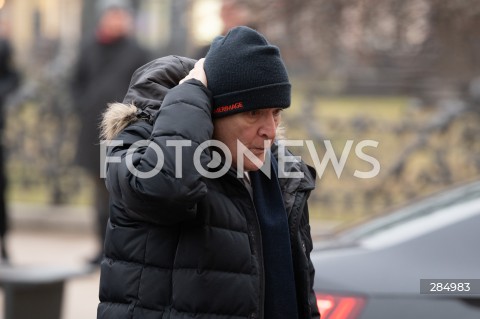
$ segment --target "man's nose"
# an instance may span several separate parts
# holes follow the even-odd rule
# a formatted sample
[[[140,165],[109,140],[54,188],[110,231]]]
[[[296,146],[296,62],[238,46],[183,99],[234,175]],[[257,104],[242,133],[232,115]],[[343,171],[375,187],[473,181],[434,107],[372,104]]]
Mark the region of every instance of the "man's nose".
[[[260,127],[259,130],[259,135],[267,139],[273,140],[275,138],[276,134],[277,125],[275,120],[275,116],[272,114],[268,113],[262,118],[262,122]]]

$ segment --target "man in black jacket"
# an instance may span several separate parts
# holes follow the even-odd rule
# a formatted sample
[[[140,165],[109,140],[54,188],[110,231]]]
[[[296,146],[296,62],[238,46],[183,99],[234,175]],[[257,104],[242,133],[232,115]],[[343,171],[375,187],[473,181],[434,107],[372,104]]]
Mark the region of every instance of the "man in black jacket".
[[[207,56],[194,64],[193,60],[173,56],[155,60],[141,68],[134,74],[124,104],[112,104],[103,120],[104,137],[108,140],[106,183],[111,196],[111,207],[105,247],[105,257],[101,265],[100,302],[97,318],[242,318],[289,319],[320,318],[313,290],[314,270],[310,258],[312,248],[307,200],[314,187],[315,172],[300,161],[285,161],[291,154],[274,142],[282,110],[290,106],[290,83],[278,49],[268,43],[262,35],[246,26],[231,29],[227,35],[215,39]]]
[[[96,225],[100,246],[99,253],[91,259],[93,263],[100,263],[103,253],[104,236],[108,218],[108,194],[99,175],[100,160],[99,133],[98,127],[101,120],[101,116],[109,103],[122,100],[127,90],[131,76],[137,68],[151,60],[150,53],[140,46],[131,35],[133,28],[133,17],[129,7],[119,3],[114,3],[100,8],[100,16],[94,37],[87,42],[81,49],[74,71],[72,85],[72,95],[80,123],[80,130],[78,136],[76,163],[86,171],[93,184],[93,196],[96,215]]]

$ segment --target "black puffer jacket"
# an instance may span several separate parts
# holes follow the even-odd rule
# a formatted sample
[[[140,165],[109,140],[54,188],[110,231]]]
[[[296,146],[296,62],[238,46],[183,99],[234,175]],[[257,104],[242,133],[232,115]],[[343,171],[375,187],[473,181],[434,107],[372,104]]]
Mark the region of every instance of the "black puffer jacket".
[[[111,209],[105,246],[106,257],[101,265],[100,302],[97,318],[107,319],[140,318],[203,318],[207,319],[246,318],[263,318],[263,277],[261,236],[253,202],[247,189],[232,171],[217,179],[205,178],[194,168],[192,155],[198,145],[212,137],[213,126],[211,116],[209,91],[198,81],[190,80],[178,86],[174,86],[193,66],[193,60],[176,57],[167,57],[155,61],[138,70],[132,79],[131,88],[124,102],[137,104],[138,109],[124,105],[113,105],[104,118],[107,137],[117,135],[115,139],[123,142],[123,146],[112,146],[108,152],[109,160],[122,159],[119,163],[109,163],[107,173],[107,186],[111,194]],[[314,186],[315,175],[304,163],[289,163],[288,170],[305,172],[303,179],[284,179],[280,181],[288,214],[300,318],[320,318],[312,288],[314,272],[309,256],[312,246],[308,216],[307,199]],[[160,147],[164,155],[163,169],[148,179],[136,177],[127,166],[127,148],[141,140],[151,141]],[[157,165],[157,150],[153,147],[140,147],[130,158],[138,171],[149,172]],[[175,178],[175,148],[166,144],[168,140],[192,140],[192,147],[182,147],[182,178]],[[211,161],[207,153],[202,158],[203,164]],[[169,92],[163,99],[162,92]],[[160,111],[155,111],[162,102]]]

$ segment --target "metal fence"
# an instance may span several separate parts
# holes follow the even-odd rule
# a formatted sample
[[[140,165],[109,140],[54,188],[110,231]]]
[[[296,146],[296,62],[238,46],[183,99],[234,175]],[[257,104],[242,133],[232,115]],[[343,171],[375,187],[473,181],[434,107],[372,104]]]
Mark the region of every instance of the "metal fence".
[[[401,102],[389,103],[390,99],[380,98],[383,103],[377,101],[374,106],[370,106],[368,101],[375,101],[364,97],[349,97],[351,106],[357,105],[355,113],[338,106],[339,103],[324,103],[331,98],[317,95],[313,89],[302,95],[299,111],[288,117],[287,127],[292,129],[301,127],[302,131],[299,135],[309,137],[319,150],[323,147],[323,155],[327,153],[329,145],[336,145],[334,160],[339,162],[347,149],[347,143],[350,139],[354,143],[342,170],[335,170],[331,160],[318,182],[318,187],[312,196],[313,208],[312,215],[325,219],[334,219],[344,222],[354,221],[382,213],[391,208],[458,183],[469,181],[480,178],[480,142],[477,137],[480,133],[480,108],[477,100],[469,96],[439,100],[434,104],[426,105],[413,98],[401,98]],[[379,143],[365,150],[373,159],[363,165],[356,154],[352,154],[354,145],[358,145],[363,141],[374,141]],[[354,171],[369,171],[375,159],[380,166],[378,174],[367,179],[355,177]],[[311,154],[301,153],[303,158],[310,158]],[[316,164],[311,159],[310,164]]]
[[[305,141],[310,140],[318,156],[317,167],[330,146],[335,152],[335,159],[339,161],[351,140],[349,155],[338,177],[331,161],[319,172],[318,187],[311,196],[312,217],[350,221],[381,213],[386,209],[457,183],[480,178],[480,141],[476,137],[480,135],[480,121],[479,102],[470,96],[439,100],[435,104],[423,105],[412,98],[402,97],[401,103],[377,103],[371,105],[362,98],[349,97],[352,107],[344,108],[338,103],[324,103],[335,98],[321,95],[313,86],[306,90],[299,89],[294,92],[294,104],[284,117],[288,137],[304,141],[302,148],[293,147],[292,151],[310,164],[315,165],[312,153]],[[68,90],[69,73],[71,62],[67,55],[49,55],[57,58],[41,60],[41,53],[32,64],[31,72],[23,83],[23,87],[9,103],[5,141],[8,151],[8,172],[14,200],[36,195],[43,196],[43,200],[56,204],[76,202],[89,186],[81,170],[74,166],[75,145],[78,123],[72,108]],[[356,149],[362,141],[376,141],[379,145],[363,148],[364,153],[380,163],[379,173],[371,178],[363,179],[356,176],[355,171],[365,172],[372,169],[372,162],[358,157]],[[82,199],[88,203],[89,197]]]

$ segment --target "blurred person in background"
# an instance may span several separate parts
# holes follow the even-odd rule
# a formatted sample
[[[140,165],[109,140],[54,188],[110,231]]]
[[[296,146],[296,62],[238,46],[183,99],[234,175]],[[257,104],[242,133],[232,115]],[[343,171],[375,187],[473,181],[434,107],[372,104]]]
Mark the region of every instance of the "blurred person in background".
[[[128,3],[117,1],[100,2],[99,12],[100,16],[93,39],[87,42],[81,50],[74,71],[72,85],[72,96],[81,126],[78,138],[76,161],[78,165],[84,168],[91,177],[94,184],[93,191],[96,216],[97,230],[101,248],[97,255],[92,258],[92,263],[99,263],[102,257],[108,214],[108,194],[104,182],[100,177],[100,150],[99,131],[98,127],[101,120],[101,115],[105,110],[108,103],[122,100],[127,90],[131,76],[137,68],[151,60],[150,52],[140,46],[132,36],[134,24],[132,10]]]
[[[195,60],[174,56],[157,59],[137,70],[133,76],[128,93],[122,103],[111,104],[104,116],[102,127],[105,139],[117,141],[107,151],[108,161],[106,183],[111,195],[111,207],[105,246],[105,257],[101,264],[100,295],[97,318],[171,318],[225,319],[229,318],[296,319],[318,319],[319,315],[313,290],[314,270],[309,256],[313,247],[309,223],[308,198],[315,185],[315,172],[302,161],[288,161],[280,172],[279,157],[293,155],[278,145],[276,139],[282,111],[291,105],[291,85],[278,48],[272,45],[259,33],[247,27],[236,27],[225,36],[215,38],[205,59]],[[198,146],[212,140],[222,143],[224,152],[217,159],[223,173],[213,177],[217,171],[210,165],[216,157],[209,149],[195,161]],[[241,142],[256,159],[237,152]],[[158,150],[163,153],[162,167],[157,167],[159,159]],[[202,174],[197,165],[213,170]],[[174,145],[183,145],[180,158]],[[144,145],[130,153],[139,142]],[[281,173],[296,175],[285,178]],[[138,174],[148,172],[148,177]]]
[[[0,36],[0,239],[1,257],[0,262],[8,262],[8,254],[5,240],[8,229],[8,221],[6,199],[6,189],[7,177],[5,171],[5,152],[3,142],[3,132],[5,124],[4,104],[6,97],[18,87],[19,83],[19,75],[13,66],[11,45],[7,38]]]
[[[249,4],[248,4],[247,0],[222,0],[220,10],[220,16],[222,23],[222,28],[221,35],[225,35],[231,28],[238,26],[247,26],[255,29],[252,11]],[[194,55],[194,59],[199,59],[205,57],[209,49],[210,45],[207,45],[200,47]]]

